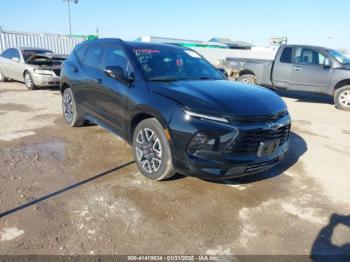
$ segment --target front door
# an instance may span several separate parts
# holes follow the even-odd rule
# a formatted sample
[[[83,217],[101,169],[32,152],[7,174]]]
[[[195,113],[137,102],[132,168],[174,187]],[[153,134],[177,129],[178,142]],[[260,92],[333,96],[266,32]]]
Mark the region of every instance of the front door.
[[[325,93],[329,85],[331,79],[332,69],[330,66],[325,66],[326,56],[317,51],[310,48],[297,47],[294,52],[292,73],[290,89],[309,92],[314,92]]]
[[[127,56],[120,46],[115,45],[107,46],[104,48],[101,65],[101,72],[99,84],[100,85],[96,92],[100,98],[97,103],[103,114],[103,120],[116,132],[121,135],[125,134],[126,124],[127,98],[127,93],[129,89],[128,85],[122,81],[118,80],[107,75],[103,70],[109,67],[119,67],[123,69],[126,76],[130,76],[133,72],[131,65]]]

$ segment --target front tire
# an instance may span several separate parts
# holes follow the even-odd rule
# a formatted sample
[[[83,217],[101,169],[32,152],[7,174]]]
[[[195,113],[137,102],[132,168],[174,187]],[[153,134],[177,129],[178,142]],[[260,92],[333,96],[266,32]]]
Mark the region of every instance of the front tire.
[[[33,79],[30,73],[28,71],[24,73],[24,82],[26,86],[29,90],[34,90],[36,87],[34,83]]]
[[[337,108],[340,109],[348,111],[350,111],[350,85],[346,85],[336,90],[334,96],[334,103]]]
[[[77,109],[73,94],[70,88],[66,88],[63,93],[62,98],[62,110],[64,119],[67,124],[73,127],[83,126],[84,122],[84,118],[78,113]]]
[[[250,84],[251,85],[256,83],[256,79],[254,75],[250,74],[244,74],[246,75],[242,75],[236,80],[238,81],[246,84]]]
[[[148,178],[155,180],[164,180],[172,177],[175,173],[170,146],[165,134],[164,129],[157,119],[153,118],[142,120],[135,128],[133,135],[133,149],[136,162],[138,167],[142,174]]]
[[[7,79],[0,68],[0,82],[7,82],[8,81],[8,77]]]

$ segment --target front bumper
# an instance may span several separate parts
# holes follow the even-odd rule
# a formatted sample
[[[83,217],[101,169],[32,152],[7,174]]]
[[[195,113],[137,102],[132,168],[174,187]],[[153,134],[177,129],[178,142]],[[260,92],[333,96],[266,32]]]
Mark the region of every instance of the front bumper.
[[[225,124],[193,118],[187,121],[180,112],[173,116],[170,127],[172,138],[172,148],[174,167],[179,173],[209,179],[225,179],[243,176],[257,173],[265,171],[281,162],[284,158],[288,150],[289,144],[289,133],[291,120],[288,114],[284,116],[276,121],[281,128],[286,128],[285,134],[284,138],[276,149],[270,154],[259,156],[258,149],[250,148],[247,150],[237,147],[228,152],[226,142],[219,143],[210,150],[206,150],[198,151],[194,153],[188,152],[188,146],[194,134],[199,132],[219,137],[217,141],[228,141],[224,139],[235,130],[239,132],[238,136],[233,138],[235,142],[240,140],[243,135],[253,131],[258,134],[266,134],[271,128],[271,123],[227,124]],[[259,137],[254,138],[258,142],[265,142],[266,136],[259,141]]]
[[[276,154],[268,156],[264,158],[260,158],[253,156],[248,157],[240,156],[229,158],[222,156],[222,161],[219,163],[216,161],[194,158],[190,159],[190,160],[185,167],[182,163],[184,162],[178,162],[179,171],[189,175],[198,177],[206,179],[226,179],[239,177],[259,173],[265,171],[280,163],[284,158],[287,152],[288,146],[288,140],[283,146],[282,145]]]
[[[60,78],[56,76],[50,75],[45,75],[34,73],[33,72],[32,76],[34,83],[37,86],[58,86],[60,83]]]

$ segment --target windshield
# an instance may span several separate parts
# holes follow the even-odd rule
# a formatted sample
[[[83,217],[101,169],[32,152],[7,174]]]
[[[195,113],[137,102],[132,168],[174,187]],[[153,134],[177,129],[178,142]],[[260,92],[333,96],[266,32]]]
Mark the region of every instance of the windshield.
[[[346,56],[340,52],[335,50],[328,50],[328,53],[340,63],[343,64],[350,64],[350,58]]]
[[[189,80],[211,80],[211,79],[215,80],[224,79],[223,75],[220,73],[210,64],[195,52],[190,50],[166,46],[155,46],[157,47],[133,48],[133,51],[141,65],[143,71],[149,81],[166,81]]]
[[[47,50],[22,50],[23,57],[26,62],[31,56],[33,56],[35,54],[51,54],[54,52]]]

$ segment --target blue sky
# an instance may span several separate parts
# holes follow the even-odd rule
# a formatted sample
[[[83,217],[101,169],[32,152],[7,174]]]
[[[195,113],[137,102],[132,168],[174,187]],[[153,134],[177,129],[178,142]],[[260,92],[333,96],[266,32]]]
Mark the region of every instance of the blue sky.
[[[350,50],[350,20],[348,16],[350,8],[350,0],[335,0],[331,1],[323,0],[312,1],[300,0],[223,0],[219,1],[211,0],[92,0],[80,0],[78,5],[72,5],[72,29],[74,34],[94,34],[98,25],[101,36],[118,37],[127,40],[132,40],[143,35],[150,35],[190,39],[207,40],[214,36],[226,37],[236,40],[250,41],[258,45],[267,43],[270,36],[287,36],[290,43],[310,44],[321,45]],[[0,25],[6,30],[37,32],[68,33],[67,6],[62,0],[11,0],[0,3]]]

